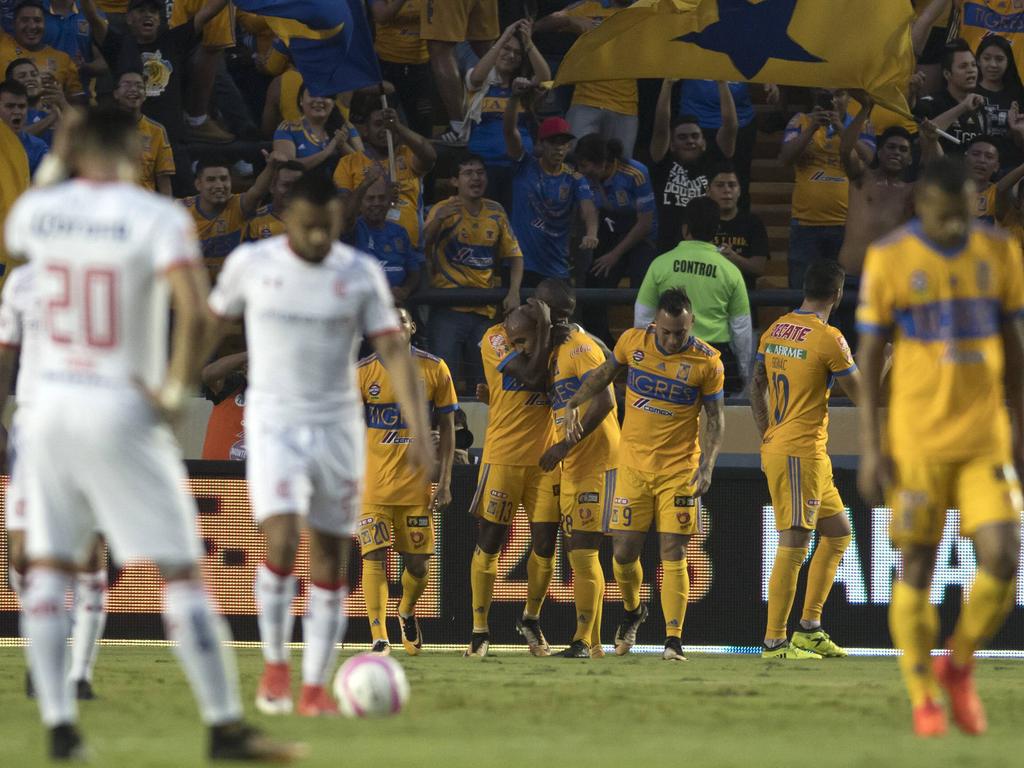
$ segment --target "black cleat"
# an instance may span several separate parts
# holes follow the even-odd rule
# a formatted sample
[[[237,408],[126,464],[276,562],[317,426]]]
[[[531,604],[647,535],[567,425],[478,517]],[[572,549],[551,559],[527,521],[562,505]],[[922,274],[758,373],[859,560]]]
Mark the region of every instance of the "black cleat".
[[[77,729],[73,724],[65,723],[50,729],[50,759],[57,761],[83,761],[87,758],[83,741]]]
[[[304,757],[308,751],[305,744],[280,742],[271,739],[258,729],[240,722],[230,724],[214,726],[210,729],[210,741],[209,756],[211,760],[221,760],[286,763]]]
[[[25,693],[27,698],[32,699],[36,698],[36,693],[30,671],[26,668],[25,677]]]
[[[473,632],[470,644],[462,656],[467,657],[477,657],[481,658],[486,656],[489,648],[489,633],[485,632]]]
[[[574,640],[570,646],[563,651],[555,655],[562,658],[568,658],[579,659],[590,658],[590,647],[583,640]]]
[[[76,698],[79,700],[93,700],[97,698],[92,687],[91,682],[85,679],[82,679],[75,682],[76,694]]]
[[[408,654],[414,656],[419,654],[422,648],[422,636],[418,619],[414,615],[406,617],[399,615],[399,622],[400,626],[402,643],[404,648]]]
[[[527,642],[531,655],[538,657],[546,657],[551,655],[550,647],[543,633],[538,619],[534,618],[523,617],[516,620],[516,630]]]
[[[388,640],[382,639],[374,641],[370,652],[376,655],[387,656],[391,654],[391,646]]]
[[[665,646],[662,657],[664,660],[683,661],[687,660],[683,652],[680,638],[670,636],[665,639]]]
[[[640,604],[635,610],[626,612],[623,621],[617,626],[614,642],[615,652],[617,656],[627,655],[636,642],[638,629],[647,619],[649,611],[647,604]]]

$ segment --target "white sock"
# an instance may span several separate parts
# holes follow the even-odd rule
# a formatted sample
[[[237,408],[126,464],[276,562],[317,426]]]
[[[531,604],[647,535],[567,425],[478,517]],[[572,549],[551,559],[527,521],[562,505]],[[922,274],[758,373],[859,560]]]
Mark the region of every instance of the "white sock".
[[[19,572],[11,565],[8,566],[8,573],[9,585],[19,599],[19,603],[23,601],[25,586],[25,574]]]
[[[348,594],[348,585],[343,585],[335,590],[312,585],[309,588],[307,611],[303,617],[303,629],[304,649],[302,663],[302,676],[304,685],[325,685],[329,673],[337,656],[337,643],[342,642],[347,624],[347,617],[343,610],[345,598]]]
[[[91,681],[98,650],[98,641],[102,638],[106,616],[105,608],[107,585],[107,574],[106,569],[94,572],[77,574],[75,581],[73,639],[70,674],[72,681],[85,680]]]
[[[72,582],[71,575],[57,570],[34,567],[27,578],[22,617],[23,626],[30,643],[28,655],[32,677],[43,723],[49,727],[77,721],[77,706],[67,674],[67,640],[70,629],[69,614],[65,606],[66,593]]]
[[[201,583],[197,581],[176,581],[167,584],[165,596],[164,621],[168,639],[176,641],[175,652],[189,680],[205,723],[212,726],[238,721],[242,715],[242,706],[239,694],[238,677],[234,656],[223,644],[231,638],[225,622],[215,611]]]
[[[297,578],[292,574],[282,576],[272,570],[264,562],[256,569],[255,592],[258,611],[258,624],[264,658],[267,663],[282,663],[288,661],[289,651],[286,644],[291,640],[294,621],[291,609],[297,586]]]
[[[207,114],[197,116],[193,116],[186,113],[184,116],[187,123],[190,127],[197,127],[203,125],[209,119]]]

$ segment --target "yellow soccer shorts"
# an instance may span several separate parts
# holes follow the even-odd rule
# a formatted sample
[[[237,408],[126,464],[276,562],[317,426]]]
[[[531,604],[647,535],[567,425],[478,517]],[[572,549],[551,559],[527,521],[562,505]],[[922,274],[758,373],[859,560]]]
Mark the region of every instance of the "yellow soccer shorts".
[[[670,473],[651,473],[628,467],[619,467],[617,471],[611,517],[608,529],[613,532],[648,532],[653,522],[658,533],[692,535],[701,531],[701,511],[700,500],[693,495],[696,489],[693,482],[696,468]]]
[[[500,33],[498,10],[498,0],[422,0],[420,39],[456,43],[464,41],[488,41],[497,39]]]
[[[559,523],[559,497],[560,469],[545,473],[537,466],[517,466],[486,463],[481,466],[477,487],[470,509],[471,513],[491,523],[509,525],[520,504],[525,508],[530,523]]]
[[[202,45],[207,48],[229,48],[235,45],[235,29],[234,6],[230,4],[206,23],[202,31]],[[191,20],[204,5],[207,0],[174,0],[169,27],[173,28]]]
[[[616,470],[612,469],[606,471],[593,473],[579,478],[562,477],[560,491],[561,524],[564,535],[571,537],[574,531],[582,532],[601,533],[607,532],[611,514],[611,504],[616,482]]]
[[[782,531],[793,528],[814,530],[819,520],[845,513],[845,507],[834,483],[831,460],[827,456],[820,458],[811,458],[762,453],[762,466],[767,479],[775,515],[777,531]]]
[[[955,463],[935,462],[921,456],[895,459],[895,481],[887,496],[893,512],[889,535],[898,547],[913,545],[936,546],[942,537],[947,509],[959,509],[961,535],[969,537],[987,525],[1019,522],[1023,504],[1019,479],[1010,461],[990,457]]]
[[[357,531],[358,538],[363,555],[392,545],[392,535],[394,542],[393,547],[398,551],[405,554],[430,555],[434,553],[435,540],[432,517],[427,507],[420,505],[398,505],[364,504]]]

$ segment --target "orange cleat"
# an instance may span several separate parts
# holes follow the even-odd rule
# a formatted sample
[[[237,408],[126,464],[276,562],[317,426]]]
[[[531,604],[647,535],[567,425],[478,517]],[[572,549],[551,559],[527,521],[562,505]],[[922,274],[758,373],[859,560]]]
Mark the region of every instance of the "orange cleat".
[[[951,656],[940,656],[933,661],[933,670],[939,682],[946,691],[952,712],[953,720],[964,734],[979,735],[987,731],[987,720],[982,702],[976,692],[973,680],[973,665],[961,666],[956,665]]]
[[[913,724],[915,735],[924,738],[931,738],[945,735],[947,731],[947,721],[944,709],[938,703],[928,698],[924,703],[913,708]]]
[[[302,717],[330,717],[339,715],[339,710],[336,703],[323,686],[317,685],[303,685],[296,712]]]
[[[292,712],[293,707],[289,666],[287,662],[273,663],[267,662],[265,666],[259,685],[255,703],[257,710],[266,715],[286,715]]]

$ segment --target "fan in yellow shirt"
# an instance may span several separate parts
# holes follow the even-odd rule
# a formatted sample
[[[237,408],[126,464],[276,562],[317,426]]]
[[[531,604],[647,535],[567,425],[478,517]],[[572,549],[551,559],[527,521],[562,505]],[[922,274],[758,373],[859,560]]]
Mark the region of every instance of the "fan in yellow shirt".
[[[1024,270],[1020,245],[1006,233],[973,221],[977,190],[960,159],[942,158],[925,167],[914,191],[918,218],[869,248],[857,317],[861,341],[858,358],[863,370],[861,426],[862,455],[858,480],[862,498],[871,505],[886,500],[893,510],[891,537],[902,553],[903,569],[890,603],[890,625],[894,644],[902,650],[900,665],[913,707],[914,730],[920,736],[939,736],[946,732],[946,715],[939,701],[939,688],[945,688],[956,724],[969,735],[986,731],[986,718],[972,679],[973,654],[1000,628],[1014,601],[1019,556],[1022,501],[1018,476],[1024,457]],[[946,509],[959,509],[961,534],[973,540],[979,570],[947,646],[952,654],[931,660],[939,629],[938,611],[928,598],[937,550],[944,528]],[[879,380],[887,341],[894,345],[885,454],[879,407]]]
[[[243,242],[267,239],[285,233],[284,221],[277,215],[284,210],[286,198],[291,188],[297,180],[301,178],[304,172],[303,166],[298,161],[290,160],[279,165],[273,176],[270,187],[271,202],[259,208],[247,222],[243,235]]]
[[[831,462],[827,454],[828,401],[835,382],[854,400],[860,378],[844,336],[827,321],[842,299],[845,271],[834,261],[819,261],[811,265],[805,274],[803,306],[774,322],[761,338],[753,380],[751,407],[762,438],[762,466],[767,478],[780,538],[769,584],[768,619],[762,656],[766,658],[806,659],[846,656],[846,652],[832,641],[821,627],[822,609],[851,536],[851,527],[833,478]],[[813,529],[820,537],[810,566],[800,627],[789,642],[786,626]]]
[[[451,476],[454,457],[454,412],[459,407],[448,367],[443,360],[411,346],[410,351],[427,397],[437,419],[440,439],[439,474],[436,490],[431,494],[430,478],[412,469],[405,458],[411,441],[389,373],[375,353],[358,363],[359,386],[365,406],[367,430],[367,479],[358,531],[363,563],[362,580],[375,653],[390,654],[386,623],[388,585],[385,568],[388,547],[393,546],[401,554],[404,566],[402,577],[403,592],[398,611],[403,646],[410,655],[418,655],[422,647],[422,635],[415,614],[415,604],[428,586],[427,563],[434,549],[433,511],[448,505],[451,500]],[[399,308],[402,335],[408,344],[416,328],[408,311]]]
[[[35,63],[41,74],[51,74],[68,98],[76,96],[84,92],[77,67],[68,54],[45,44],[44,40],[45,28],[45,12],[41,1],[15,4],[12,36],[0,31],[0,73],[6,72],[7,66],[16,59],[27,58]]]
[[[719,352],[691,334],[693,313],[689,298],[680,289],[669,289],[660,295],[653,325],[645,329],[630,329],[621,335],[611,357],[584,382],[568,402],[565,417],[570,435],[580,429],[579,407],[607,388],[623,367],[628,368],[625,418],[618,458],[610,525],[613,541],[615,578],[623,594],[626,615],[616,631],[615,654],[625,655],[635,643],[637,631],[648,615],[648,607],[639,601],[643,576],[639,557],[652,523],[658,532],[664,577],[661,592],[666,635],[663,659],[684,660],[681,638],[689,590],[686,551],[690,538],[702,528],[700,498],[710,486],[712,473],[721,445],[724,428],[723,390],[724,372]],[[698,440],[701,409],[707,417],[704,460]]]
[[[28,188],[30,179],[27,155],[17,135],[8,128],[6,124],[0,121],[0,231],[2,231],[5,218],[18,196]],[[0,286],[11,269],[3,239],[0,237]]]

